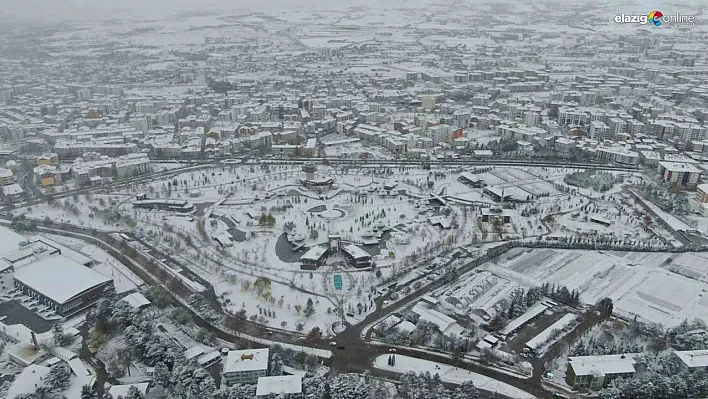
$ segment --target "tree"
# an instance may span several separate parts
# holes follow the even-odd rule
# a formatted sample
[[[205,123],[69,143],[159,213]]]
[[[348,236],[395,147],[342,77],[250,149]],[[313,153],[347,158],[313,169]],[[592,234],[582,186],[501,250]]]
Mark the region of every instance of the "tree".
[[[167,366],[164,362],[160,361],[156,363],[154,370],[154,379],[155,383],[164,388],[168,387],[171,382],[171,374]]]
[[[308,298],[305,309],[304,310],[304,316],[308,318],[312,316],[315,312],[314,304],[311,298]]]
[[[81,399],[99,399],[98,394],[91,386],[87,385],[83,385],[81,391]]]
[[[137,387],[133,386],[129,386],[131,387],[129,388],[126,396],[125,399],[146,399],[144,395],[139,391]]]
[[[479,398],[479,393],[473,382],[470,380],[464,382],[456,389],[454,394],[453,399],[475,399]]]
[[[294,307],[295,310],[297,315],[300,315],[300,313],[302,310],[302,306],[298,304],[297,303]]]
[[[58,346],[61,346],[64,342],[64,331],[62,325],[59,323],[55,323],[52,328],[52,339],[54,344]]]
[[[319,327],[315,326],[310,331],[305,338],[305,340],[309,343],[316,343],[320,338],[321,340],[322,333]]]
[[[599,301],[597,305],[599,311],[602,318],[607,319],[611,317],[613,312],[613,303],[612,299],[606,297]]]
[[[272,354],[269,364],[269,368],[270,370],[269,375],[274,376],[279,376],[283,375],[283,368],[284,364],[279,353],[276,352]]]

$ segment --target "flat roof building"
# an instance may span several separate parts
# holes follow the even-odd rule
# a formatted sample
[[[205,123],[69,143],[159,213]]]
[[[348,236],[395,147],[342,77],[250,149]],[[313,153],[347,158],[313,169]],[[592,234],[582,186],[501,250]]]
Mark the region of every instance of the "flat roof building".
[[[675,351],[674,354],[679,358],[682,363],[684,368],[690,371],[704,371],[708,370],[708,350],[691,350],[687,351]]]
[[[702,171],[690,163],[680,162],[658,162],[658,171],[665,182],[677,184],[686,187],[695,187]]]
[[[231,386],[237,384],[253,384],[257,383],[259,378],[267,376],[269,349],[265,348],[263,349],[257,349],[229,351],[222,371],[222,384],[226,386]]]
[[[634,357],[640,354],[617,354],[615,355],[569,357],[568,367],[566,373],[566,381],[573,389],[588,388],[595,390],[601,389],[605,387],[613,380],[617,378],[631,378],[635,372],[635,362]]]
[[[278,395],[288,395],[287,398],[299,398],[303,397],[302,382],[302,376],[296,375],[289,376],[278,376],[262,377],[258,378],[256,393],[256,397],[267,397],[270,395],[274,395],[278,398]]]
[[[41,303],[51,308],[59,314],[65,316],[72,314],[94,303],[105,292],[114,290],[113,280],[94,271],[62,255],[56,255],[43,258],[17,269],[14,275],[15,287],[23,293],[36,299]]]

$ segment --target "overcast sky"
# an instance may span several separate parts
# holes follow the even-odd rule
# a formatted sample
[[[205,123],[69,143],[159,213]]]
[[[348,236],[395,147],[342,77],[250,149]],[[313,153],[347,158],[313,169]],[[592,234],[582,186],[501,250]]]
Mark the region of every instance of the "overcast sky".
[[[30,20],[48,22],[92,20],[133,17],[137,19],[159,19],[176,13],[190,11],[225,11],[234,13],[248,11],[271,11],[275,9],[286,9],[292,7],[307,7],[311,9],[320,9],[330,7],[375,4],[399,5],[417,3],[435,2],[435,0],[0,0],[0,22],[22,22]],[[617,0],[618,8],[624,10],[631,9],[651,11],[655,9],[666,10],[678,1],[664,0]],[[692,4],[703,7],[708,4],[707,0],[681,0],[682,5]],[[461,0],[471,6],[476,2],[488,3],[495,0]],[[588,0],[570,0],[582,4],[588,4]]]

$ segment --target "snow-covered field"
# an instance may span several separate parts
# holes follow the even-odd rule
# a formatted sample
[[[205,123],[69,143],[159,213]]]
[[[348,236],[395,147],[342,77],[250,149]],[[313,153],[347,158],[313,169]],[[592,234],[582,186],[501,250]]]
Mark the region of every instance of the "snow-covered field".
[[[705,274],[708,270],[702,256],[695,254],[644,253],[640,252],[592,251],[541,249],[524,251],[516,248],[524,253],[512,258],[511,253],[497,264],[488,264],[485,268],[496,276],[526,286],[538,286],[545,282],[565,286],[570,290],[579,290],[581,302],[594,303],[605,297],[613,299],[615,312],[630,319],[636,317],[640,320],[671,326],[677,325],[685,319],[708,318],[708,301],[703,293],[708,289]]]
[[[460,368],[448,365],[401,355],[395,355],[395,366],[388,365],[389,354],[377,356],[374,362],[374,367],[379,369],[401,373],[405,373],[409,371],[413,371],[417,373],[424,372],[430,372],[430,374],[439,374],[441,381],[457,384],[460,384],[466,381],[472,381],[477,388],[490,392],[494,392],[517,399],[535,399],[536,397],[522,390],[500,381]]]

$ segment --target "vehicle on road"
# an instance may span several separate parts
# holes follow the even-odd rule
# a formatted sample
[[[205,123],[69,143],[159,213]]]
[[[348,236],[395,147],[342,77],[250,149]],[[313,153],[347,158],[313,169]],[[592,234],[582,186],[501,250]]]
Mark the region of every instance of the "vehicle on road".
[[[398,351],[394,348],[389,348],[389,352],[394,353],[395,353]]]
[[[344,350],[345,348],[345,346],[340,344],[341,345],[337,345],[337,348],[340,350]]]
[[[335,341],[333,341],[329,343],[329,345],[334,347],[338,345],[337,344]]]

